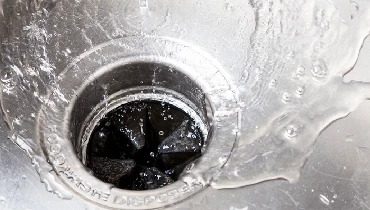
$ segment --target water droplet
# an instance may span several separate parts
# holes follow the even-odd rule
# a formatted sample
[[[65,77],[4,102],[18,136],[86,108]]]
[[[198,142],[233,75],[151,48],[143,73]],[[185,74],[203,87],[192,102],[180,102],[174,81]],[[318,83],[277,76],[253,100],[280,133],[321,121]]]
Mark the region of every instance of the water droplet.
[[[2,196],[0,196],[0,202],[2,202],[6,200],[6,198]]]
[[[103,132],[98,132],[98,136],[101,138],[105,137],[107,135]]]
[[[225,7],[226,5],[226,10],[229,11],[233,11],[234,9],[234,7],[232,3],[226,3]]]
[[[276,79],[271,79],[269,83],[269,86],[272,87],[276,86],[277,82]]]
[[[12,68],[4,68],[4,70],[3,68],[1,72],[0,70],[0,80],[4,83],[6,83],[10,81],[14,75],[14,72],[10,69]]]
[[[148,8],[148,0],[139,0],[139,4],[140,8]]]
[[[22,175],[21,179],[25,179],[28,178],[24,175]]]
[[[3,69],[0,72],[0,80],[3,84],[6,89],[9,90],[13,89],[17,84],[17,80],[18,81],[16,72],[13,71],[12,68],[8,67]],[[18,70],[20,71],[19,68]]]
[[[155,29],[167,21],[167,18],[169,14],[169,6],[167,1],[163,1],[159,2],[158,1],[140,0],[134,1],[128,1],[124,10],[125,11],[124,16],[128,25],[132,27],[137,29],[148,30],[153,30]]]
[[[347,142],[353,142],[353,139],[350,137],[346,137],[345,140]]]
[[[321,21],[320,26],[321,28],[327,30],[329,27],[329,22],[325,20],[323,21]]]
[[[334,194],[333,197],[335,200],[337,198],[337,194]]]
[[[223,156],[219,158],[219,162],[222,164],[226,162],[228,158],[228,156]]]
[[[193,163],[189,163],[191,164],[187,165],[185,171],[189,171],[194,168],[195,164]]]
[[[325,63],[321,60],[320,60],[313,62],[313,66],[311,71],[314,76],[319,78],[324,77],[327,75],[327,67]]]
[[[18,124],[16,125],[21,125],[21,120],[19,118],[15,118],[13,121],[13,123]]]
[[[241,78],[241,82],[244,83],[248,80],[249,76],[249,72],[246,70],[245,69],[242,73]]]
[[[288,101],[292,100],[291,99],[291,93],[287,92],[284,92],[282,95],[282,99],[287,102]]]
[[[319,198],[320,196],[320,201],[326,205],[329,205],[330,203],[329,199],[324,195],[320,194]]]
[[[296,125],[288,125],[285,130],[285,133],[288,138],[292,138],[297,136],[298,134],[299,129],[298,128]]]
[[[153,157],[155,156],[155,153],[154,152],[150,152],[150,156]]]
[[[305,90],[304,86],[298,86],[296,90],[296,93],[299,95],[303,95]]]
[[[163,131],[159,131],[159,135],[162,136],[164,135],[164,132]]]
[[[296,74],[299,76],[304,76],[305,72],[305,68],[301,66],[299,66],[296,71]]]

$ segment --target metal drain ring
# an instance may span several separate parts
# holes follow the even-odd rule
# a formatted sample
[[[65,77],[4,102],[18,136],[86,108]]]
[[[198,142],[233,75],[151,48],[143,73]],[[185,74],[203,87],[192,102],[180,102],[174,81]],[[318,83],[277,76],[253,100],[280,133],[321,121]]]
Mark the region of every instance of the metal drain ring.
[[[58,89],[51,94],[48,107],[43,107],[43,112],[40,129],[41,140],[46,147],[45,151],[56,172],[66,185],[88,200],[109,208],[145,209],[158,208],[173,204],[187,198],[202,189],[212,177],[224,165],[234,145],[237,133],[232,131],[238,130],[238,112],[237,95],[229,84],[217,63],[194,48],[168,39],[149,37],[129,37],[121,39],[114,40],[99,46],[90,51],[83,54],[60,75],[58,83]],[[201,176],[204,182],[196,182],[191,184],[179,181],[159,189],[138,192],[118,189],[97,179],[87,171],[75,152],[76,144],[71,137],[70,126],[73,108],[78,105],[76,101],[86,87],[106,72],[118,67],[135,62],[143,62],[164,64],[171,67],[185,75],[198,85],[205,96],[212,110],[212,116],[203,116],[203,120],[208,117],[208,126],[212,126],[212,131],[209,135],[209,142],[208,149],[191,171]],[[218,122],[222,122],[222,126],[218,126]]]

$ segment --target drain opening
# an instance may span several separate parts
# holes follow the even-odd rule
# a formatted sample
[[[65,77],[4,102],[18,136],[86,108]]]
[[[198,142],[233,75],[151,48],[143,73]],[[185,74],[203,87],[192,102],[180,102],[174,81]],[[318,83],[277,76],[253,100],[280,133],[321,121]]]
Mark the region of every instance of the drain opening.
[[[167,103],[147,100],[149,101],[136,101],[121,105],[104,116],[100,121],[91,134],[86,152],[86,166],[91,169],[96,177],[105,182],[113,184],[115,187],[128,190],[145,190],[156,189],[167,185],[177,181],[185,167],[200,157],[204,141],[201,131],[196,125],[195,121],[185,112]]]

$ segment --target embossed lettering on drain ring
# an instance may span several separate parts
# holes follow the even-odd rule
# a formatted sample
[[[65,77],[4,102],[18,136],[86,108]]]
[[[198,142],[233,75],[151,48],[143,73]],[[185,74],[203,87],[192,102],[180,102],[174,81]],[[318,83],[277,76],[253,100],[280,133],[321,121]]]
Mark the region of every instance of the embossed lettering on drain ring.
[[[138,207],[142,206],[149,205],[154,202],[159,203],[164,203],[177,200],[183,196],[190,195],[202,189],[203,185],[197,183],[194,185],[182,184],[176,183],[176,186],[170,185],[173,189],[167,190],[167,189],[160,193],[155,195],[131,195],[133,196],[125,195],[116,195],[113,193],[106,190],[101,189],[92,187],[92,184],[86,181],[77,174],[70,165],[66,165],[65,156],[60,149],[61,147],[59,141],[62,140],[55,135],[51,135],[47,140],[49,147],[49,157],[55,169],[58,173],[69,181],[74,187],[78,188],[80,193],[82,192],[82,195],[86,195],[94,197],[100,200],[100,201],[117,205],[122,205],[130,207]]]
[[[111,41],[83,54],[60,75],[58,94],[51,94],[50,99],[51,107],[44,107],[43,121],[45,125],[40,127],[40,134],[46,148],[45,153],[51,161],[56,172],[64,183],[80,195],[92,202],[111,208],[147,209],[163,207],[181,201],[202,189],[203,185],[196,182],[192,185],[179,181],[159,189],[143,191],[131,191],[118,189],[109,184],[104,183],[93,176],[86,170],[75,152],[75,141],[71,139],[70,124],[79,127],[78,122],[71,121],[71,109],[80,105],[75,102],[81,94],[96,78],[100,78],[104,73],[121,66],[129,65],[134,62],[151,63],[162,63],[185,75],[198,84],[201,90],[206,96],[214,117],[223,122],[223,126],[217,126],[217,122],[214,122],[212,136],[218,137],[210,139],[208,150],[192,169],[202,173],[202,177],[211,177],[215,171],[210,169],[221,168],[224,163],[220,161],[219,157],[223,157],[231,151],[236,137],[235,133],[229,132],[238,128],[238,108],[236,95],[219,66],[209,57],[190,46],[167,39],[148,37],[127,37],[127,38]],[[58,97],[62,95],[63,101]]]

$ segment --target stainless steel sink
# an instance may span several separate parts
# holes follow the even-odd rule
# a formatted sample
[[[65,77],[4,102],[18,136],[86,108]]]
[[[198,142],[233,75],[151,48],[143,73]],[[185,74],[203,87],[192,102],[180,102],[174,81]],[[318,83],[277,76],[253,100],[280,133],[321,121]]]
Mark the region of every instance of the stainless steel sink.
[[[227,209],[231,210],[278,209],[370,209],[368,198],[370,173],[367,167],[370,160],[370,132],[367,128],[370,123],[370,102],[364,102],[348,116],[333,123],[320,134],[313,151],[301,169],[301,176],[293,184],[281,179],[276,179],[233,189],[215,189],[209,185],[222,170],[232,154],[239,143],[241,126],[251,122],[242,110],[248,94],[238,91],[239,87],[246,84],[253,77],[264,77],[260,71],[247,71],[248,38],[258,24],[255,12],[257,1],[227,1],[223,2],[205,1],[186,2],[165,0],[157,1],[146,0],[108,1],[58,1],[50,0],[23,2],[7,0],[0,0],[0,14],[2,49],[1,76],[3,85],[2,96],[3,115],[8,124],[0,122],[0,209],[150,209],[157,208],[180,209]],[[131,191],[119,189],[96,178],[86,166],[86,149],[91,132],[105,114],[123,104],[143,100],[164,101],[182,110],[194,119],[206,140],[199,161],[189,165],[180,180],[162,188],[146,191]],[[352,80],[370,82],[369,66],[370,40],[366,40],[361,50],[359,58],[353,70],[345,76],[344,81]],[[343,22],[350,21],[353,8],[346,8],[346,2],[334,1],[335,7],[343,13]],[[24,144],[16,135],[31,140]],[[14,63],[11,71],[8,63]],[[274,83],[279,82],[274,79],[268,81]],[[52,185],[49,179],[56,179]],[[262,118],[255,121],[266,122]],[[36,157],[31,162],[29,156]]]

